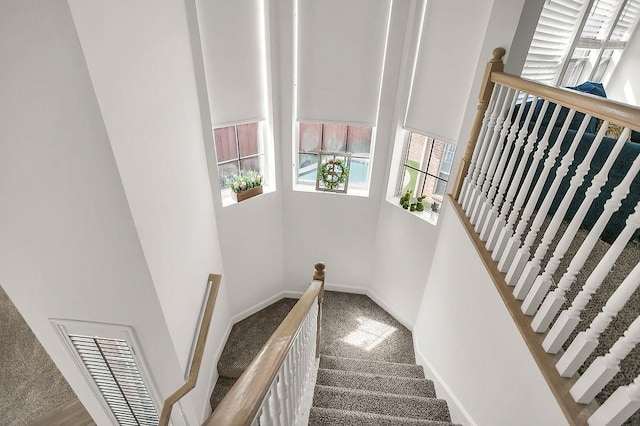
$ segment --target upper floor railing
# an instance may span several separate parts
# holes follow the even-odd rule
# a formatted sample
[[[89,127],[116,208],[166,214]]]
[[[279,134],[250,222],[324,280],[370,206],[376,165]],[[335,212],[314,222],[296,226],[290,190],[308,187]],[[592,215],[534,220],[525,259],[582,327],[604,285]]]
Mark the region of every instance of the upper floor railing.
[[[496,49],[486,69],[475,123],[452,196],[454,206],[465,224],[500,293],[570,424],[610,425],[621,424],[640,408],[640,372],[624,361],[640,340],[640,298],[635,290],[640,286],[640,245],[636,244],[640,219],[640,109],[578,91],[548,86],[504,73],[501,60],[505,49]],[[578,88],[604,95],[604,89],[595,83]],[[611,393],[605,386],[618,388]],[[614,323],[616,317],[627,318]],[[609,273],[615,266],[617,273]]]
[[[315,267],[312,283],[277,329],[207,420],[205,425],[262,425],[267,424],[298,425],[304,416],[306,393],[312,391],[309,381],[319,351],[325,270],[325,265],[319,262]]]

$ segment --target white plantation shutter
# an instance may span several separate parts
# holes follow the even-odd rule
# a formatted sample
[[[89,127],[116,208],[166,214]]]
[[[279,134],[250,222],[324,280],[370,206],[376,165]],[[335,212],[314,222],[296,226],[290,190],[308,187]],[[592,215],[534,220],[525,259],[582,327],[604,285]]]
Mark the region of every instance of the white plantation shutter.
[[[550,84],[555,84],[562,69],[563,62],[571,45],[575,30],[581,17],[581,12],[586,0],[550,0],[543,8],[525,63],[522,73],[522,77]]]
[[[631,35],[640,15],[640,0],[628,0],[616,25],[611,36],[610,40],[616,42],[620,41],[623,42],[627,42]]]
[[[593,5],[587,16],[585,24],[578,43],[578,47],[600,47],[603,41],[607,38],[610,28],[617,16],[622,0],[597,0]]]

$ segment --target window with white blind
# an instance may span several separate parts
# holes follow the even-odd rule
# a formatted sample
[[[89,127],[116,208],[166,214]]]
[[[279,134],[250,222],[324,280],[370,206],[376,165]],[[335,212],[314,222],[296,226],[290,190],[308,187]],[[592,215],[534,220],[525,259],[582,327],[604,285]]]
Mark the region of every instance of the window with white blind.
[[[114,424],[138,426],[159,424],[158,408],[160,404],[159,397],[147,374],[138,344],[130,326],[59,319],[51,319],[59,336],[98,399]]]
[[[544,5],[527,57],[522,73],[522,77],[553,85],[574,86],[585,81],[603,82],[613,70],[636,26],[640,15],[640,0],[549,0]]]

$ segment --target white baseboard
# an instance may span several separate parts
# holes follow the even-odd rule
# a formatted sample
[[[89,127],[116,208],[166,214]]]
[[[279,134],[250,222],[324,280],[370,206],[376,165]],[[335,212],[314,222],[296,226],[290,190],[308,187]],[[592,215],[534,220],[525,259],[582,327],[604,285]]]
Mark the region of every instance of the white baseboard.
[[[404,326],[412,332],[414,324],[389,306],[374,292],[369,288],[350,286],[332,283],[325,283],[325,290],[334,291],[366,295]]]
[[[460,424],[464,426],[477,426],[477,424],[461,403],[457,398],[444,380],[433,366],[425,357],[419,349],[414,335],[413,341],[417,364],[424,366],[426,379],[433,380],[438,398],[446,399],[451,416],[451,423]]]
[[[234,324],[244,319],[265,308],[283,298],[294,298],[298,299],[302,296],[303,292],[295,291],[283,291],[248,308],[232,317],[231,321],[233,325]]]

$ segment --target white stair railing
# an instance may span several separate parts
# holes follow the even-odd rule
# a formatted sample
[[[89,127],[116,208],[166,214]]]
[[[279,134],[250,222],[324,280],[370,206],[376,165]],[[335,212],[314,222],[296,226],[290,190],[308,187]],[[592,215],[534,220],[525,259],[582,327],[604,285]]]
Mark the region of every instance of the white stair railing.
[[[640,109],[588,95],[540,84],[506,74],[495,60],[505,53],[497,48],[485,71],[478,111],[458,179],[453,190],[454,206],[518,327],[571,424],[619,425],[640,407],[640,377],[629,385],[620,387],[599,409],[593,398],[607,398],[602,389],[622,367],[620,363],[640,341],[640,318],[636,320],[613,346],[601,348],[600,344],[616,316],[625,311],[627,303],[640,285],[640,262],[618,286],[609,272],[637,233],[640,223],[640,201],[633,213],[629,213],[630,198],[637,202],[640,156],[628,158],[629,152],[638,153],[627,141],[632,130],[640,131]],[[594,320],[569,343],[569,338],[577,328],[586,305],[605,282],[617,287]],[[615,240],[586,280],[579,276],[605,229],[615,229]],[[596,349],[599,356],[572,385],[558,385],[575,376]],[[558,315],[578,278],[582,287],[567,309]],[[615,140],[607,135],[613,127],[612,123],[623,128]],[[580,243],[575,239],[581,227],[589,230],[586,239]],[[562,277],[553,291],[549,292],[556,272],[562,272]],[[568,343],[568,349],[556,361],[552,356]],[[603,212],[596,216],[590,209],[604,205]],[[564,261],[570,249],[576,253]],[[548,330],[543,339],[535,336]],[[565,261],[568,269],[558,271]],[[551,247],[554,251],[544,265]],[[626,219],[626,226],[617,225]]]
[[[315,268],[313,282],[255,358],[205,423],[208,426],[218,425],[301,426],[306,423],[313,386],[312,379],[317,363],[321,315],[324,290],[324,264],[318,263]]]

